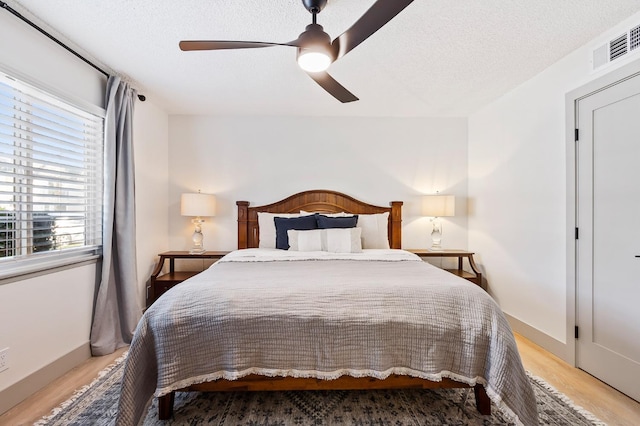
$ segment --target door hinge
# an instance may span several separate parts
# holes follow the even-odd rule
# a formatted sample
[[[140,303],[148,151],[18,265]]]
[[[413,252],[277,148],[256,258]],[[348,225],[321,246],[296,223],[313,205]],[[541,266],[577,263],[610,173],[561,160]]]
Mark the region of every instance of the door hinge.
[[[579,229],[577,226],[575,229],[575,238],[576,240],[579,239]]]
[[[576,128],[575,131],[575,141],[578,141],[579,139],[579,129]]]
[[[575,326],[575,339],[578,339],[579,337],[579,330],[578,326]]]

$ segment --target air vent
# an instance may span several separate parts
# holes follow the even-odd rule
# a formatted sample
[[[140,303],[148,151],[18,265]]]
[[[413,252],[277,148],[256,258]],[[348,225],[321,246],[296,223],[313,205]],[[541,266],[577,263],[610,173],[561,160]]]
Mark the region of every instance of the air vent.
[[[633,50],[639,47],[640,47],[640,25],[639,25],[634,28],[630,30],[629,34],[630,38],[630,50]]]
[[[612,61],[626,54],[628,50],[627,47],[627,35],[626,33],[613,40],[610,42],[610,53],[609,57],[610,61]]]
[[[604,67],[610,64],[614,61],[621,58],[631,56],[627,54],[640,52],[640,25],[637,25],[626,32],[593,49],[592,52],[592,68],[594,71]]]

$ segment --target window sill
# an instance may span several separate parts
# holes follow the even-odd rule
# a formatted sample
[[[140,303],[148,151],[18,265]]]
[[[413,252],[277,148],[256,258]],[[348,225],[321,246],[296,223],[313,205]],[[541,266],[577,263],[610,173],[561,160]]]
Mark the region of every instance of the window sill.
[[[78,252],[44,256],[40,259],[32,259],[13,260],[5,262],[0,262],[2,269],[0,273],[0,285],[6,284],[31,278],[50,274],[56,272],[89,264],[95,263],[102,256],[95,248],[91,250],[85,250]]]

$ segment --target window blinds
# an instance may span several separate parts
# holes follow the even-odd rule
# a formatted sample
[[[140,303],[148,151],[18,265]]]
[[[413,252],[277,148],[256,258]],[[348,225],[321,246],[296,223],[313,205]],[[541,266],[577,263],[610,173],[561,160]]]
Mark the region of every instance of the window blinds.
[[[103,158],[103,118],[85,111],[0,72],[0,262],[8,260],[89,248],[96,249],[101,245],[102,231]]]

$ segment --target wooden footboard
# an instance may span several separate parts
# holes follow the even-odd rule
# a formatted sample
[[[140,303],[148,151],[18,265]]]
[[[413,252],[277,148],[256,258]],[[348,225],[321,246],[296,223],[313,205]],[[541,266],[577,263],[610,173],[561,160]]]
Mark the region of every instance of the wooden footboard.
[[[469,388],[469,385],[446,378],[439,382],[435,382],[410,376],[392,375],[383,380],[369,377],[357,378],[349,376],[343,376],[334,380],[324,380],[312,378],[270,377],[255,375],[250,375],[237,380],[220,380],[192,385],[179,391],[199,391],[203,392],[220,391],[282,391],[305,390],[360,390],[421,388],[425,389],[448,388]],[[479,412],[484,415],[491,415],[491,402],[483,386],[478,384],[473,386],[476,400],[476,406]],[[171,418],[173,412],[174,394],[173,392],[159,398],[159,420],[165,420]]]

